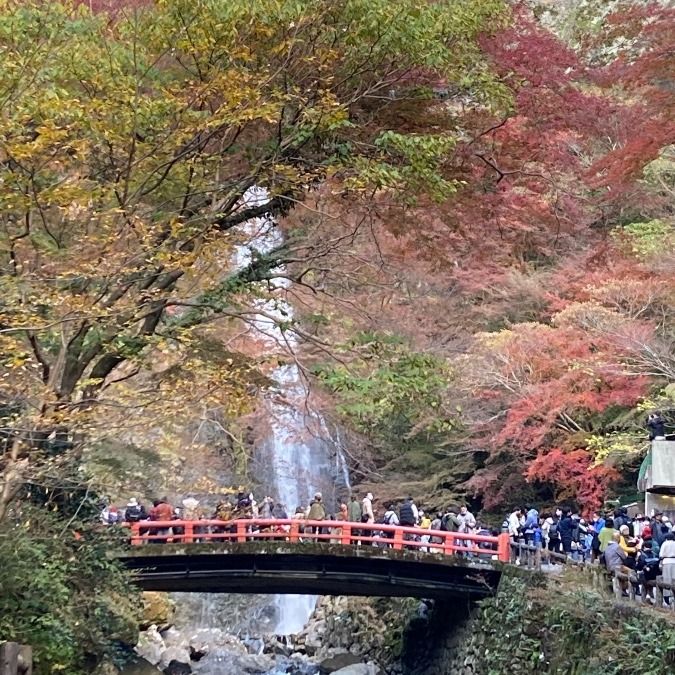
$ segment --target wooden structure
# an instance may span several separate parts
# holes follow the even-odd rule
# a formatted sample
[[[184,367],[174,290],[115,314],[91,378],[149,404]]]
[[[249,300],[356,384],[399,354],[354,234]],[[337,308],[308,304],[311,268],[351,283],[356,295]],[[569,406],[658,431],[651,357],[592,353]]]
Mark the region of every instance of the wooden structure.
[[[327,520],[317,521],[290,519],[238,519],[229,521],[215,520],[201,520],[143,521],[132,524],[131,545],[154,543],[179,543],[183,544],[220,542],[243,543],[249,541],[286,541],[292,543],[322,542],[347,546],[377,545],[385,549],[400,550],[415,550],[445,555],[468,555],[509,562],[509,534],[491,536],[371,523],[361,523]]]
[[[143,590],[227,593],[253,593],[341,595],[436,598],[478,598],[493,594],[497,589],[503,566],[509,559],[509,535],[489,536],[381,524],[334,521],[240,519],[231,521],[209,520],[187,521],[143,521],[132,525],[131,550],[118,555],[126,567],[134,572],[134,580]]]
[[[0,675],[32,675],[33,670],[32,649],[30,646],[22,645],[12,642],[0,643]]]

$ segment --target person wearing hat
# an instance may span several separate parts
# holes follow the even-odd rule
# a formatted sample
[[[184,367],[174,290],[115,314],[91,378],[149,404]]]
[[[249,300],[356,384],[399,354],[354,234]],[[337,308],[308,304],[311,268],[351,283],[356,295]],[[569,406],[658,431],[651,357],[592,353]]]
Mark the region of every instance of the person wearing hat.
[[[371,524],[375,522],[375,517],[374,515],[372,501],[373,503],[373,497],[372,493],[368,492],[362,501],[362,522]]]
[[[648,525],[643,528],[642,533],[643,548],[648,547],[652,552],[655,557],[658,557],[659,552],[660,548],[659,544],[653,539],[653,534],[650,526]]]
[[[619,545],[627,555],[625,565],[632,569],[635,569],[636,558],[640,547],[639,543],[630,533],[630,529],[628,525],[621,525],[619,531],[620,535],[619,540]]]
[[[132,497],[128,502],[126,506],[125,513],[125,521],[131,523],[135,522],[139,522],[145,516],[143,507],[140,505],[135,497]]]
[[[307,514],[307,520],[321,521],[326,519],[326,511],[322,499],[322,493],[316,492],[310,504]],[[317,534],[319,534],[321,529],[319,526],[315,526],[311,529]]]
[[[188,496],[188,497],[182,500],[183,512],[183,519],[193,521],[198,520],[199,516],[197,509],[200,503],[197,499],[192,496]]]

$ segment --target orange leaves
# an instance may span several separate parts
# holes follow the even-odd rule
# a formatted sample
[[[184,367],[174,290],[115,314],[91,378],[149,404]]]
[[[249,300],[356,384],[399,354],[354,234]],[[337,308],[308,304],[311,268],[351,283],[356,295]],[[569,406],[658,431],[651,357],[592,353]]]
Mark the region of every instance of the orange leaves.
[[[526,474],[528,481],[537,481],[553,485],[555,489],[555,502],[560,503],[573,501],[580,504],[586,516],[602,507],[608,490],[612,483],[620,479],[620,475],[614,468],[602,465],[594,466],[592,454],[582,449],[577,449],[567,452],[557,447],[549,451],[541,454],[529,465]]]

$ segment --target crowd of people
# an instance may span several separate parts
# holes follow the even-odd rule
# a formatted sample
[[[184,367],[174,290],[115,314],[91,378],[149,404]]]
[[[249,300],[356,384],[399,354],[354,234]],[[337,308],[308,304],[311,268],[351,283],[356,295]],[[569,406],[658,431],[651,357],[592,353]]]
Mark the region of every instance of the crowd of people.
[[[406,545],[430,552],[440,551],[444,540],[441,531],[495,537],[501,531],[477,519],[466,506],[453,507],[431,514],[426,513],[410,496],[399,505],[390,502],[380,514],[375,506],[373,494],[368,492],[362,498],[355,494],[331,513],[326,506],[321,493],[317,492],[306,507],[298,506],[290,518],[283,506],[268,495],[259,504],[252,494],[242,491],[233,499],[220,499],[212,510],[202,506],[193,495],[183,499],[177,507],[170,505],[166,498],[155,500],[149,510],[132,497],[123,509],[108,505],[101,513],[101,521],[107,524],[141,523],[140,532],[149,535],[148,540],[160,543],[178,538],[184,533],[179,525],[172,527],[152,527],[152,521],[211,521],[203,525],[195,524],[193,531],[195,538],[226,532],[230,526],[213,524],[213,520],[226,522],[243,519],[280,520],[286,523],[263,525],[262,529],[277,530],[282,537],[291,529],[288,520],[301,521],[298,528],[301,535],[322,535],[331,542],[338,543],[342,534],[341,522],[360,524],[351,528],[351,533],[369,544],[387,547],[395,532],[385,527],[380,531],[374,525],[415,527],[419,532],[403,534]],[[533,505],[515,509],[503,522],[501,532],[508,533],[512,543],[528,545],[541,549],[545,559],[549,551],[565,555],[575,560],[601,563],[611,572],[636,573],[640,581],[653,581],[660,576],[666,582],[675,584],[675,533],[668,517],[657,510],[650,518],[641,514],[631,517],[626,507],[605,513],[595,512],[588,520],[568,508],[557,508],[541,515]],[[460,555],[487,557],[494,553],[494,543],[456,539],[455,543],[465,548]],[[671,601],[669,592],[665,592],[666,603]],[[421,534],[418,530],[428,530],[428,534]]]
[[[246,519],[314,521],[312,525],[300,523],[299,532],[318,534],[337,542],[342,534],[339,522],[351,522],[361,524],[352,528],[352,533],[367,542],[379,546],[392,546],[384,540],[393,539],[394,533],[386,528],[379,530],[373,525],[400,526],[429,530],[429,534],[406,533],[403,538],[408,542],[416,540],[418,544],[407,544],[433,553],[443,541],[443,536],[433,535],[433,530],[490,536],[499,534],[499,530],[490,530],[486,524],[477,521],[474,515],[464,506],[429,515],[416,504],[413,497],[409,497],[398,507],[391,502],[381,514],[375,506],[373,494],[369,492],[361,498],[355,493],[348,502],[340,503],[335,513],[329,513],[321,493],[317,492],[307,507],[298,506],[290,518],[283,506],[267,495],[259,504],[250,493],[240,492],[234,500],[221,499],[212,510],[201,506],[199,500],[192,496],[183,499],[177,507],[171,506],[166,498],[155,500],[149,509],[132,497],[125,507],[107,506],[101,511],[100,520],[106,524],[141,524],[139,533],[149,535],[148,540],[161,543],[182,535],[182,527],[178,525],[169,528],[152,526],[152,522],[185,521],[211,521],[203,525],[195,524],[193,531],[197,535],[222,533],[227,529],[211,522]],[[482,555],[492,551],[493,544],[485,543],[472,547]],[[275,526],[272,522],[268,529],[277,529],[282,533],[290,529],[288,523]],[[471,548],[472,542],[459,542]],[[463,552],[470,556],[474,552]],[[325,521],[325,525],[315,524]]]
[[[514,510],[504,523],[503,530],[508,532],[512,542],[529,544],[547,551],[564,554],[575,560],[594,562],[604,565],[610,572],[620,572],[628,576],[632,571],[640,582],[654,581],[660,576],[665,583],[675,584],[675,533],[672,522],[666,515],[658,511],[649,516],[637,513],[634,517],[629,516],[627,507],[622,507],[606,513],[594,512],[588,521],[568,508],[556,509],[551,513],[540,515],[536,508],[528,506]],[[671,603],[671,592],[666,590],[664,594],[665,603]],[[623,582],[623,590],[627,593],[627,583]]]

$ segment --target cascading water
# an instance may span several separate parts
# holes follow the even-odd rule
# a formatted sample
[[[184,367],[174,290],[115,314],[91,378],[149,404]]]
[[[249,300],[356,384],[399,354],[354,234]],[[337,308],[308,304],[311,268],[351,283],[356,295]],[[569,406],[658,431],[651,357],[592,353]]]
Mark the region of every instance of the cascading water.
[[[346,465],[339,446],[339,436],[333,438],[323,417],[309,407],[309,392],[297,364],[292,362],[275,368],[269,376],[277,384],[264,403],[270,419],[271,436],[261,449],[261,464],[268,467],[268,474],[264,478],[278,504],[290,517],[298,506],[306,507],[315,492],[320,491],[329,507],[336,503],[338,486],[349,487]],[[292,361],[298,344],[297,336],[290,330],[281,330],[280,323],[286,323],[293,318],[293,307],[283,299],[276,298],[257,302],[256,308],[259,312],[252,321],[253,337],[262,341],[270,353],[283,353]],[[236,266],[241,268],[252,260],[254,253],[265,254],[271,252],[283,242],[283,236],[272,218],[259,218],[246,222],[241,229],[249,238],[248,244],[237,247]],[[297,633],[304,627],[316,603],[316,597],[304,595],[279,595],[275,600],[279,616],[275,632],[282,635]],[[262,205],[270,199],[265,188],[253,187],[246,192],[243,201],[246,206]],[[270,283],[272,287],[279,289],[289,288],[292,282],[286,278],[275,278]]]
[[[294,358],[300,341],[291,329],[282,330],[280,324],[287,326],[293,315],[293,307],[281,295],[293,282],[282,277],[269,281],[272,298],[254,301],[252,317],[246,338],[257,345],[258,353],[278,356],[281,363],[268,374],[273,383],[262,402],[268,434],[256,450],[256,476],[276,503],[276,514],[282,511],[290,517],[298,506],[305,508],[316,491],[322,492],[328,510],[337,509],[339,496],[345,496],[349,489],[348,470],[340,446],[339,430],[332,430],[320,412],[312,409],[308,387]],[[180,634],[190,639],[211,640],[207,656],[193,666],[194,672],[203,675],[219,675],[228,671],[223,664],[231,664],[234,653],[228,645],[228,633],[243,636],[271,633],[290,635],[300,632],[306,624],[316,604],[316,597],[309,595],[280,595],[275,598],[197,593],[173,593],[177,609],[174,625]],[[240,225],[236,234],[245,237],[247,243],[237,246],[231,266],[237,271],[250,263],[256,255],[269,253],[284,242],[278,225],[270,218],[257,218]],[[290,672],[316,674],[316,665],[286,659],[288,663],[279,663],[268,672],[273,675]],[[265,204],[269,198],[266,189],[254,187],[247,191],[243,199],[244,207]]]

